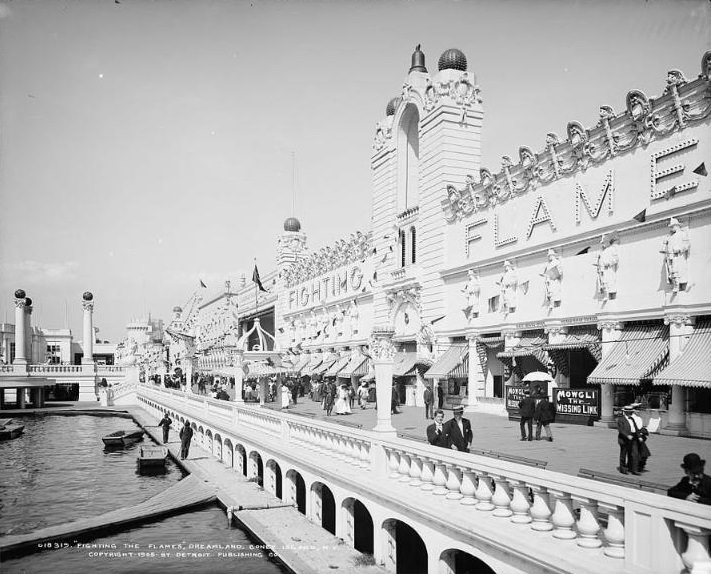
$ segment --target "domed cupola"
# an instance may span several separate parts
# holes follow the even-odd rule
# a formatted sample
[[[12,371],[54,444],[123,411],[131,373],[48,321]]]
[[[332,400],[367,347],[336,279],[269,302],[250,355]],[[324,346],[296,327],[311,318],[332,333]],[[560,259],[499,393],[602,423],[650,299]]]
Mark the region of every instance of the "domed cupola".
[[[453,48],[445,51],[440,57],[438,63],[438,67],[439,71],[450,69],[462,71],[467,71],[467,59],[463,52],[455,48]]]
[[[299,232],[301,229],[301,225],[298,219],[294,217],[290,217],[285,220],[284,225],[284,231],[289,232]]]
[[[398,96],[391,99],[388,103],[386,107],[386,116],[393,116],[396,112],[401,102],[402,98]]]

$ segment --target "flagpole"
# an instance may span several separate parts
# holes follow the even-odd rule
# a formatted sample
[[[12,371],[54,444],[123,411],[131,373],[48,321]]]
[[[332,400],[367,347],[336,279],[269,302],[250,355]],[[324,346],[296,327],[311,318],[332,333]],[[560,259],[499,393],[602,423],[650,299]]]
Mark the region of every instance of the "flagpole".
[[[258,286],[256,281],[253,281],[253,282],[255,286],[255,319],[258,305]],[[255,256],[254,260],[255,270],[257,269],[256,258]]]

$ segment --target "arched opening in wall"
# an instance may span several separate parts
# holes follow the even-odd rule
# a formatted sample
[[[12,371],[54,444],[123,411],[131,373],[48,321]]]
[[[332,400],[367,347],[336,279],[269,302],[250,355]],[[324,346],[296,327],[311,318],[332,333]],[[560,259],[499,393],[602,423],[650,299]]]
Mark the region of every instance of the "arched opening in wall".
[[[212,433],[209,429],[205,432],[204,437],[204,439],[202,445],[211,455],[213,452],[213,438]]]
[[[232,443],[231,443],[230,439],[225,439],[222,451],[223,453],[223,460],[225,464],[228,468],[232,468],[234,464],[233,447]]]
[[[336,510],[334,497],[330,489],[326,485],[322,485],[321,493],[322,501],[322,519],[321,524],[324,529],[335,535],[336,531]]]
[[[405,231],[401,228],[399,231],[400,259],[400,267],[404,268],[407,263],[407,244]]]
[[[353,504],[354,538],[354,548],[362,553],[373,554],[374,550],[374,530],[372,517],[364,504],[356,499]]]
[[[397,133],[398,173],[398,213],[418,204],[419,200],[419,114],[417,106],[411,103],[406,105],[400,120]]]
[[[278,463],[271,459],[267,464],[267,470],[268,468],[267,477],[269,482],[268,486],[268,490],[278,498],[282,500],[282,472]]]
[[[236,463],[237,468],[243,476],[247,476],[247,456],[246,451],[243,446],[239,444],[235,446],[235,452],[237,456]]]
[[[286,502],[295,503],[299,512],[306,515],[306,491],[304,479],[302,477],[297,471],[292,469],[287,471],[286,475],[287,483],[286,498],[284,499]]]
[[[416,531],[405,523],[395,519],[389,519],[384,522],[382,527],[384,531],[383,542],[385,546],[382,553],[386,569],[397,574],[428,574],[428,558],[425,543]]]
[[[256,479],[257,484],[260,486],[264,486],[264,467],[262,459],[258,452],[255,451],[250,454],[250,459],[252,460],[253,466],[248,478],[252,479]]]
[[[222,439],[220,435],[216,433],[213,440],[213,448],[212,453],[218,460],[222,460]]]
[[[472,574],[495,574],[497,573],[482,560],[470,554],[460,550],[450,549],[442,553],[440,557],[440,567],[439,572],[442,574],[461,574],[465,573]]]

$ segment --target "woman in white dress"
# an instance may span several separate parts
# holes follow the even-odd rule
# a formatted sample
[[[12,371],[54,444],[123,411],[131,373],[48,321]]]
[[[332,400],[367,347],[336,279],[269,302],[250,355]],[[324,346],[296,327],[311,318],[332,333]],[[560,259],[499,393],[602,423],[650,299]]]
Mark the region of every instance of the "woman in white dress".
[[[337,399],[335,404],[336,414],[350,414],[351,410],[349,404],[349,400],[348,393],[347,389],[345,385],[341,385],[338,390],[337,395]]]
[[[283,409],[289,407],[290,399],[291,394],[289,389],[285,382],[281,382],[281,408]]]

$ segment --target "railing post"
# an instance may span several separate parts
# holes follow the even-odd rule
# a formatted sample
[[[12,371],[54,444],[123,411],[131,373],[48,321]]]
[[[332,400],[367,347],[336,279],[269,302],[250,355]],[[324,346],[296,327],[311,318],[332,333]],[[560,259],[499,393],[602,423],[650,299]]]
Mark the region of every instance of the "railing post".
[[[554,511],[551,518],[554,528],[553,537],[561,539],[575,539],[577,536],[573,528],[575,524],[575,519],[572,508],[572,500],[570,494],[560,491],[549,490],[554,502]]]
[[[607,528],[603,531],[607,545],[604,549],[604,554],[610,557],[623,559],[625,556],[625,541],[624,518],[624,509],[617,506],[599,503],[599,508],[608,512]]]
[[[478,502],[475,509],[482,511],[492,511],[495,507],[491,500],[493,495],[492,491],[492,487],[490,482],[491,478],[485,473],[481,473],[478,477],[478,483],[476,493],[475,495]]]
[[[447,465],[447,469],[448,473],[446,486],[449,492],[448,492],[445,499],[454,500],[461,500],[463,496],[460,491],[461,487],[461,478],[460,469],[454,465]]]
[[[399,479],[399,475],[398,471],[399,465],[399,457],[397,451],[393,448],[385,448],[388,455],[388,467],[390,471],[389,478],[394,479]]]
[[[420,477],[422,473],[422,461],[420,457],[413,454],[410,458],[410,469],[409,474],[410,478],[409,485],[414,487],[418,487],[422,485],[422,481]]]
[[[493,515],[499,517],[510,517],[512,513],[510,506],[511,501],[508,484],[506,478],[502,476],[494,476],[495,488],[491,501],[494,504],[495,508]]]
[[[434,488],[432,491],[433,494],[438,495],[447,495],[447,490],[445,486],[447,481],[446,464],[440,461],[435,461],[435,467],[433,479]]]
[[[709,555],[709,535],[711,531],[702,527],[697,526],[675,521],[674,525],[684,531],[688,538],[686,550],[681,555],[682,560],[689,573],[694,574],[697,572],[711,572],[711,558]]]
[[[476,505],[476,501],[474,497],[476,490],[476,485],[475,483],[476,479],[474,471],[465,467],[460,470],[462,470],[462,479],[460,489],[462,496],[460,503],[464,505]]]
[[[532,518],[529,513],[531,508],[531,505],[529,501],[529,488],[527,484],[521,481],[512,480],[511,485],[513,489],[513,495],[510,507],[513,513],[511,517],[511,522],[519,524],[528,524],[532,522]]]
[[[400,463],[398,467],[398,474],[400,475],[399,482],[408,483],[411,481],[409,474],[410,468],[410,459],[409,455],[404,452],[400,452]]]
[[[533,495],[533,504],[530,510],[530,513],[533,521],[531,525],[531,529],[538,531],[549,531],[553,529],[551,518],[552,512],[550,508],[549,494],[545,488],[534,484],[531,488]]]
[[[580,536],[577,541],[578,545],[585,548],[598,548],[603,544],[598,537],[600,526],[598,522],[598,504],[595,500],[586,498],[574,497],[580,504],[580,518],[577,524],[578,532]]]
[[[432,491],[434,488],[433,480],[434,474],[434,461],[428,457],[424,457],[423,461],[421,477],[422,483],[421,487],[420,487],[422,491],[427,492]]]

